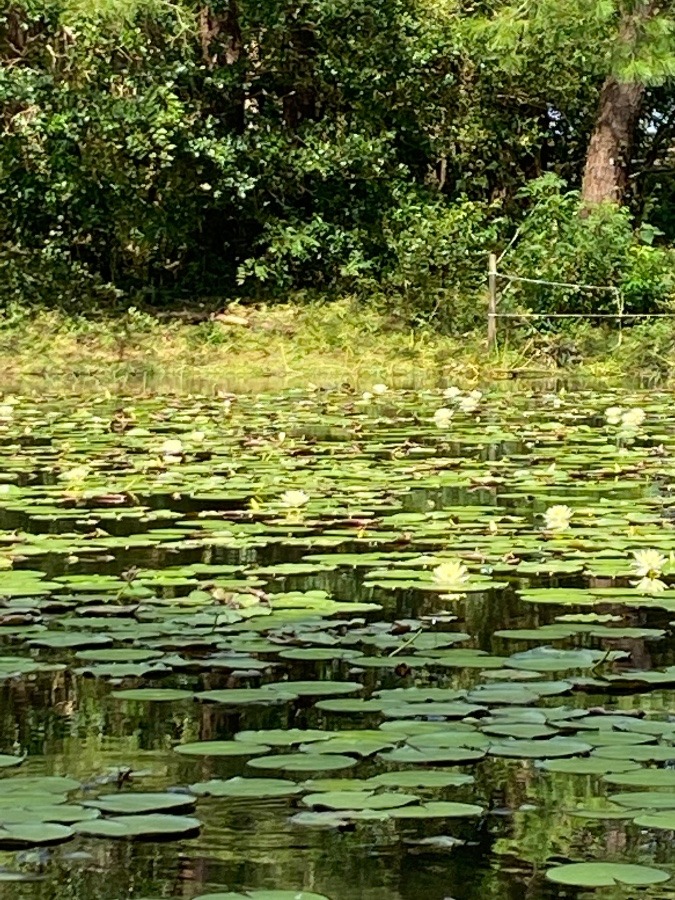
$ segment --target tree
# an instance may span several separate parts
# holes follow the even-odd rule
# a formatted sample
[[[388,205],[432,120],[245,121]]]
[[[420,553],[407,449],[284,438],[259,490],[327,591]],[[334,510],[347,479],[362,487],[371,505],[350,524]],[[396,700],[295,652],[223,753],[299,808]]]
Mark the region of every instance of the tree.
[[[668,15],[670,3],[660,3],[656,0],[633,0],[633,2],[619,5],[613,70],[606,77],[601,90],[597,118],[589,144],[583,179],[582,197],[586,205],[608,202],[622,202],[628,185],[637,125],[641,115],[646,85],[658,84],[675,73],[675,29]]]
[[[675,23],[672,17],[674,0],[569,0],[528,0],[520,5],[496,4],[484,18],[484,31],[493,47],[501,54],[505,71],[538,83],[541,96],[554,106],[561,116],[566,116],[568,103],[574,107],[574,95],[596,94],[593,124],[585,155],[582,194],[587,206],[605,202],[623,202],[628,188],[637,128],[644,110],[643,103],[647,86],[663,84],[675,74]]]

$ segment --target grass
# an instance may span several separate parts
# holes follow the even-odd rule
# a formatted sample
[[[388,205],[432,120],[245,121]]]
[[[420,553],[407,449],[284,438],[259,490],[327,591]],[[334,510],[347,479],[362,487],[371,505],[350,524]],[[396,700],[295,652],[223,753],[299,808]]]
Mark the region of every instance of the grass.
[[[675,360],[675,340],[668,325],[638,326],[623,333],[585,327],[555,335],[517,332],[502,336],[497,352],[487,355],[484,332],[446,336],[425,325],[415,328],[349,300],[322,304],[230,307],[224,315],[194,324],[179,318],[162,318],[133,309],[115,317],[74,317],[50,310],[28,314],[12,310],[0,318],[0,361],[3,389],[26,392],[46,390],[79,391],[94,390],[257,391],[309,386],[328,387],[345,383],[363,391],[379,381],[398,388],[458,384],[466,385],[519,376],[566,373],[601,379],[617,379],[642,373],[654,380],[667,380]]]

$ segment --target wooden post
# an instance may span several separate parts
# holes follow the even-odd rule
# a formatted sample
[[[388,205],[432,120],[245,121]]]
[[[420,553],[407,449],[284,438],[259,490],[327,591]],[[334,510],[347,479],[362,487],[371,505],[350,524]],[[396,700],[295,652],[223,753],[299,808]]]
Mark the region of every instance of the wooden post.
[[[488,281],[488,292],[489,296],[488,303],[487,342],[488,351],[491,352],[496,349],[497,337],[497,321],[496,317],[497,307],[497,256],[493,253],[489,253]]]

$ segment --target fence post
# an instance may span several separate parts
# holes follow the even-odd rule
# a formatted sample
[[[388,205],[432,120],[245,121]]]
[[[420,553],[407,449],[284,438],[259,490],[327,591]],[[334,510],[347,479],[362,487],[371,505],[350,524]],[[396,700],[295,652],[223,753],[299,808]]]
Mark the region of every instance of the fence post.
[[[497,321],[496,317],[497,307],[497,259],[496,254],[490,252],[488,264],[488,310],[487,333],[487,348],[489,352],[495,351],[497,340]]]

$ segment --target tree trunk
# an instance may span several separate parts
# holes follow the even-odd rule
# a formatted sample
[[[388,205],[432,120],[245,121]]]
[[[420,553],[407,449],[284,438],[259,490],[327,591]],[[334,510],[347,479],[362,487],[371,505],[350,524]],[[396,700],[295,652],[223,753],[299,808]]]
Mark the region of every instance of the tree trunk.
[[[643,83],[626,81],[615,75],[609,75],[604,82],[601,92],[597,119],[587,153],[582,188],[583,201],[587,207],[604,202],[622,203],[627,189],[631,159],[645,88]],[[660,0],[635,0],[630,12],[625,13],[619,32],[618,39],[630,56],[642,28],[656,14]]]
[[[629,168],[636,130],[641,110],[644,88],[642,84],[623,83],[611,76],[605,80],[601,93],[598,116],[588,149],[582,187],[583,202],[588,206],[606,202],[622,203],[628,183]]]

